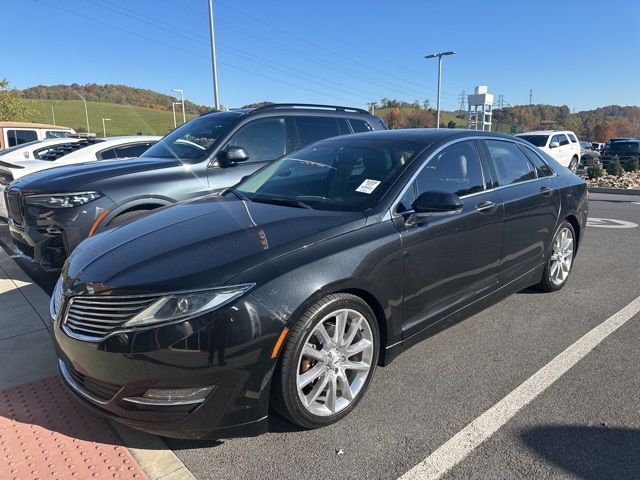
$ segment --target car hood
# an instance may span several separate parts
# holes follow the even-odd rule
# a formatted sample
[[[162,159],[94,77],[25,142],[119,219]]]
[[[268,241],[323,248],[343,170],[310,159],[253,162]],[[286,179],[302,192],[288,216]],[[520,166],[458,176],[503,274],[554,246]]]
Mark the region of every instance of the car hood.
[[[104,179],[133,173],[177,166],[181,164],[179,160],[173,159],[142,158],[141,157],[125,160],[96,161],[57,167],[34,173],[13,183],[12,186],[21,188],[28,194],[69,191],[77,191],[89,189],[94,182],[99,182]]]
[[[259,203],[221,197],[209,196],[164,208],[126,225],[106,231],[81,243],[67,261],[63,270],[64,288],[67,295],[90,294],[120,295],[202,289],[223,285],[233,277],[254,266],[299,249],[364,226],[366,218],[362,213],[322,211]]]

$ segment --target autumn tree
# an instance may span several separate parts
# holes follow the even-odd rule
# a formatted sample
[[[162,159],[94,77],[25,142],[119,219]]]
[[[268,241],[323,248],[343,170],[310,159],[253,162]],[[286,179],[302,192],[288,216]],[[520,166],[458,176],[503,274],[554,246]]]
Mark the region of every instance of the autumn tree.
[[[9,88],[9,83],[5,78],[0,81],[0,121],[15,121],[24,120],[34,112],[32,110],[28,105],[23,98],[22,93],[18,90]]]

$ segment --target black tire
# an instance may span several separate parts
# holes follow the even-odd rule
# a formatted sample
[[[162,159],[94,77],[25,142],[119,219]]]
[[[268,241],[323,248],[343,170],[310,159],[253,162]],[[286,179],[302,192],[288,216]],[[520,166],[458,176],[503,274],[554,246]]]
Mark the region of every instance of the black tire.
[[[551,292],[559,290],[564,287],[571,273],[575,256],[577,245],[577,240],[575,231],[571,223],[565,220],[559,226],[554,234],[551,246],[546,261],[541,281],[534,287],[543,292]],[[572,244],[572,259],[570,268],[566,276],[560,284],[552,278],[552,258],[554,254],[554,244],[556,239],[560,233],[565,228],[569,229],[571,233],[573,241]]]
[[[133,210],[121,214],[116,217],[110,222],[108,226],[111,227],[120,226],[124,224],[128,223],[149,212],[149,210]]]
[[[310,307],[296,322],[291,329],[278,361],[274,375],[271,393],[271,405],[274,410],[292,422],[304,428],[311,429],[326,426],[334,423],[345,417],[355,408],[366,391],[374,374],[378,359],[380,344],[380,338],[378,326],[375,315],[367,303],[359,297],[349,294],[339,293],[329,295],[323,298]],[[303,404],[298,395],[297,384],[297,375],[302,355],[302,349],[304,345],[316,326],[328,315],[340,309],[353,309],[363,316],[370,328],[373,340],[373,353],[368,376],[357,394],[345,408],[332,415],[322,416],[311,413]]]
[[[578,169],[579,163],[578,158],[574,156],[570,162],[569,167],[568,167],[571,172],[576,173]]]

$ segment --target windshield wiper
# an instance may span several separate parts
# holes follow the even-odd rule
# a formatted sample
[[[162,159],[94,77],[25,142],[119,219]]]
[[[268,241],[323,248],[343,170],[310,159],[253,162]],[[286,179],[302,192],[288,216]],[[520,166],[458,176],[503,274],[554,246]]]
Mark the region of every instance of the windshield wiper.
[[[251,199],[246,196],[238,191],[234,189],[228,189],[222,194],[225,195],[231,193],[236,196],[239,200],[246,201],[251,201]]]
[[[257,197],[255,196],[249,199],[254,202],[280,205],[296,207],[296,208],[313,209],[310,205],[295,199],[290,198],[274,197]]]

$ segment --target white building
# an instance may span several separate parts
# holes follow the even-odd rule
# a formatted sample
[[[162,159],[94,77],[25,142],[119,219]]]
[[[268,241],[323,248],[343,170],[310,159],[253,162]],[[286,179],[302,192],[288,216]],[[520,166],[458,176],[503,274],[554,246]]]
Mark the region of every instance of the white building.
[[[493,94],[489,94],[487,86],[476,86],[474,94],[468,95],[468,128],[471,129],[487,131],[491,131],[492,115],[492,106],[494,99]]]

